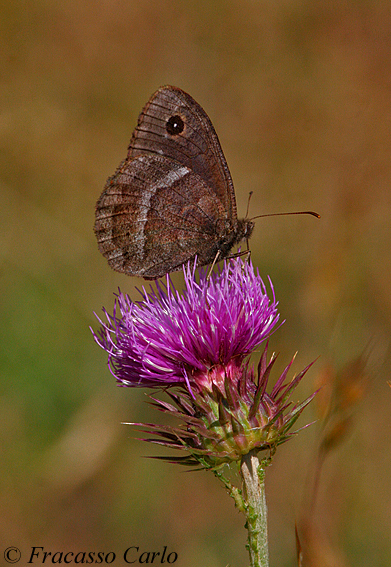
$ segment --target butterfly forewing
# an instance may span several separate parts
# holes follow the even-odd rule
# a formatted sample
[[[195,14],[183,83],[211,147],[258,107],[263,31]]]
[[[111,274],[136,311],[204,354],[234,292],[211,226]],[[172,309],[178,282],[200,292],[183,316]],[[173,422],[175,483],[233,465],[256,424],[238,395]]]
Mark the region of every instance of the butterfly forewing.
[[[169,157],[188,167],[205,181],[214,191],[223,205],[226,212],[226,217],[235,222],[237,214],[234,189],[230,173],[216,133],[210,119],[202,108],[190,95],[175,87],[167,86],[159,89],[150,99],[141,113],[128,150],[128,157],[140,155],[148,152]],[[183,121],[183,130],[176,133],[174,129],[170,129],[170,120],[177,117]]]

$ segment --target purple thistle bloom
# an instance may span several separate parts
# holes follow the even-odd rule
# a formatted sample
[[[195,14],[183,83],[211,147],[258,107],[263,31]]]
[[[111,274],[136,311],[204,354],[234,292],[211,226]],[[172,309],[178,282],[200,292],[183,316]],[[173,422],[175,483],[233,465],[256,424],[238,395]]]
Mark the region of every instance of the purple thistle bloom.
[[[271,281],[272,300],[267,295],[265,285],[251,264],[239,258],[225,262],[223,270],[207,279],[205,271],[201,269],[198,284],[194,275],[195,269],[189,266],[184,271],[186,290],[181,294],[175,290],[168,276],[165,285],[156,283],[157,291],[151,289],[149,293],[143,288],[141,302],[132,302],[127,295],[119,292],[112,317],[105,311],[108,322],[94,336],[98,344],[109,353],[109,367],[121,386],[162,387],[166,386],[185,385],[191,389],[212,388],[213,374],[221,375],[220,369],[230,366],[239,367],[252,350],[270,335],[279,318]]]
[[[272,300],[268,297],[263,281],[250,263],[237,258],[225,262],[222,270],[208,279],[205,271],[201,270],[198,283],[195,278],[195,269],[189,266],[184,269],[185,289],[183,294],[174,289],[168,275],[165,286],[156,282],[156,291],[151,287],[149,294],[143,287],[141,301],[134,302],[120,292],[116,300],[113,316],[106,312],[107,322],[94,337],[98,344],[108,352],[108,364],[120,386],[162,387],[174,404],[153,398],[153,405],[162,411],[178,417],[181,421],[179,427],[151,424],[134,424],[142,427],[143,431],[155,435],[149,442],[188,451],[190,456],[171,458],[166,460],[187,465],[199,464],[205,468],[217,469],[225,463],[238,461],[249,452],[275,448],[292,436],[291,428],[313,395],[303,402],[292,406],[289,397],[308,369],[310,364],[287,384],[285,379],[293,361],[287,366],[270,393],[266,391],[275,356],[267,360],[267,343],[259,363],[257,373],[249,365],[248,357],[257,345],[269,337],[279,318],[273,288],[271,284]]]

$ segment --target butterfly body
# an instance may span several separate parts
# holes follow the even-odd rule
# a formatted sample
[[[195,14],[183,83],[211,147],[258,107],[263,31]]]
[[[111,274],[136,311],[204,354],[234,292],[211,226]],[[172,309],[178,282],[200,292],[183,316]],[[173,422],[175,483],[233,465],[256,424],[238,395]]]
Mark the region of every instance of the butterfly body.
[[[113,176],[109,178],[96,207],[95,232],[100,250],[114,270],[131,275],[141,276],[147,279],[155,279],[167,273],[180,269],[183,264],[197,257],[197,265],[201,266],[228,257],[233,246],[250,237],[254,226],[253,222],[247,219],[239,220],[237,216],[235,196],[232,180],[216,133],[210,120],[205,112],[191,96],[176,87],[167,86],[159,89],[148,101],[140,115],[128,149],[127,158],[122,162]]]

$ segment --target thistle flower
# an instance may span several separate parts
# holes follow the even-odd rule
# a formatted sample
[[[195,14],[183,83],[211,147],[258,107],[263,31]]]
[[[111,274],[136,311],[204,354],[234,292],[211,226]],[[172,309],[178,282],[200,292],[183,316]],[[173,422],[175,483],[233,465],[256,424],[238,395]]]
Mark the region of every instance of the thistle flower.
[[[119,292],[112,316],[105,312],[108,321],[95,336],[97,343],[108,352],[110,367],[120,386],[160,387],[185,384],[190,388],[202,388],[209,380],[209,374],[216,374],[216,368],[225,368],[232,362],[239,366],[241,362],[255,347],[269,336],[279,317],[272,287],[273,300],[269,300],[264,283],[249,263],[244,263],[240,258],[226,263],[222,271],[208,279],[205,271],[201,270],[198,284],[195,278],[195,269],[188,266],[184,270],[186,289],[182,295],[174,289],[168,275],[165,286],[156,282],[157,291],[153,291],[152,286],[149,293],[143,288],[141,301],[133,303],[128,297]]]
[[[141,290],[142,301],[133,302],[119,291],[112,316],[106,312],[107,321],[94,336],[98,344],[108,352],[108,364],[120,386],[159,387],[165,389],[173,404],[152,397],[155,407],[179,418],[182,422],[178,427],[162,426],[151,424],[135,424],[158,437],[147,441],[190,452],[186,457],[174,457],[166,460],[191,465],[197,464],[215,470],[223,464],[239,460],[250,452],[275,447],[289,438],[292,425],[313,396],[292,408],[287,399],[309,367],[300,372],[288,385],[284,383],[292,361],[286,368],[270,393],[266,392],[269,375],[275,361],[274,354],[268,362],[266,345],[256,373],[249,365],[249,356],[259,344],[269,338],[279,319],[273,287],[270,281],[272,299],[268,297],[264,283],[250,262],[238,258],[226,261],[222,270],[208,279],[205,271],[200,271],[198,283],[191,265],[184,269],[185,291],[181,294],[174,289],[168,275],[165,284],[156,284],[156,290]]]

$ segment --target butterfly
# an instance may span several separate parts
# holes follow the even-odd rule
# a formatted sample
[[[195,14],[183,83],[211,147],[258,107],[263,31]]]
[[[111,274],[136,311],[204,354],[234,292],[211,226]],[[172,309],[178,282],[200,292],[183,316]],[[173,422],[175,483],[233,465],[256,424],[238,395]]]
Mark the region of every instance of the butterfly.
[[[139,276],[151,280],[181,268],[183,264],[196,259],[197,266],[207,265],[228,257],[233,246],[250,238],[255,224],[249,219],[238,219],[233,182],[215,130],[207,114],[191,96],[179,88],[172,86],[165,86],[158,89],[151,97],[141,112],[129,146],[127,156],[107,182],[96,206],[95,232],[99,249],[113,269],[131,276]]]

